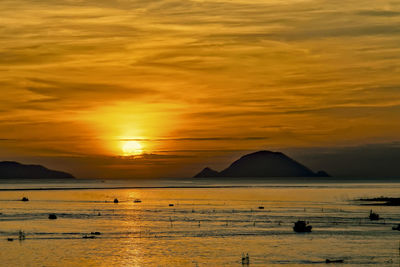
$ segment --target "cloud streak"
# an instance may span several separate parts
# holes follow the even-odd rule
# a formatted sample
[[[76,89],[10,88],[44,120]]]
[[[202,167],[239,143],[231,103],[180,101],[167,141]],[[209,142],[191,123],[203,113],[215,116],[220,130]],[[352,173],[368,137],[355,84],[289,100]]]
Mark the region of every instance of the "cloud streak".
[[[218,151],[247,151],[255,149],[287,147],[341,146],[398,140],[400,129],[398,125],[400,88],[400,5],[394,1],[350,0],[339,4],[331,1],[308,0],[272,1],[214,0],[197,1],[159,0],[154,1],[122,0],[118,1],[4,0],[0,2],[0,91],[0,132],[3,155],[24,155],[69,153],[73,155],[119,155],[121,142],[132,141],[144,142],[149,154],[159,151],[190,151],[197,155],[209,150],[208,158],[220,155]]]

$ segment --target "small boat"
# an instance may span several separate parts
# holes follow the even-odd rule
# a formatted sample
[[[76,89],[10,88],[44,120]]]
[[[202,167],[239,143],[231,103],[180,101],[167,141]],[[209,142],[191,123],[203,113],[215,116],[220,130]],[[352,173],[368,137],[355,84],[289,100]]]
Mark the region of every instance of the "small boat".
[[[7,238],[7,241],[13,241],[15,239],[11,238]]]
[[[299,220],[300,221],[297,221],[294,225],[293,230],[296,232],[311,232],[312,226],[307,224],[309,223],[308,222]]]
[[[101,233],[97,231],[95,232],[91,232],[91,235],[101,235]]]
[[[379,220],[380,218],[379,214],[375,213],[371,210],[370,209],[369,219],[372,220]]]
[[[264,206],[259,206],[258,209],[264,209]]]
[[[116,197],[113,202],[115,203],[119,203],[119,201]]]
[[[49,214],[48,219],[53,219],[51,220],[57,219],[57,218],[56,214]]]
[[[24,202],[26,202],[30,200],[26,197],[24,197],[20,200]]]
[[[139,199],[136,199],[132,202],[136,203],[140,203],[143,202]]]
[[[392,230],[396,230],[400,231],[400,224],[396,225],[398,226],[394,226],[393,225]]]
[[[173,207],[175,205],[173,204],[169,204],[170,207]]]

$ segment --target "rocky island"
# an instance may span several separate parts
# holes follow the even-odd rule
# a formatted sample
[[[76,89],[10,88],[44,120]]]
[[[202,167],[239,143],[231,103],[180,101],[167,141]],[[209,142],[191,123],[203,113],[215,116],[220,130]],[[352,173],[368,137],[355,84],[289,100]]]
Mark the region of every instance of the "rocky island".
[[[0,179],[72,179],[76,177],[68,173],[60,171],[52,170],[40,165],[27,165],[12,161],[4,161],[0,163]]]
[[[205,168],[199,173],[194,176],[194,178],[232,177],[331,177],[326,172],[322,171],[314,172],[308,168],[280,152],[264,151],[260,151],[249,154],[243,156],[234,162],[227,168],[220,172],[213,170],[210,168]]]

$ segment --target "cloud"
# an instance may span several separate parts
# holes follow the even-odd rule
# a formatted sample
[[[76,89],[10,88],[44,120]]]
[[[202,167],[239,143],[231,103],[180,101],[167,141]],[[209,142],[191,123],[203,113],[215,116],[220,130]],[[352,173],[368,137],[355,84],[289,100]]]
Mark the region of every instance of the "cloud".
[[[91,157],[95,155],[116,155],[120,152],[119,142],[126,140],[142,141],[151,149],[150,154],[158,154],[163,151],[199,154],[211,158],[225,151],[232,154],[255,149],[298,146],[337,146],[399,140],[400,128],[397,122],[399,116],[400,52],[399,4],[392,1],[352,0],[340,3],[314,0],[298,1],[238,1],[159,0],[155,1],[123,0],[118,1],[96,0],[41,1],[17,0],[2,0],[0,4],[2,23],[0,27],[0,133],[3,155],[41,155],[41,151],[47,155],[74,155]],[[190,159],[182,158],[170,159],[164,158],[157,161],[179,165]],[[89,172],[99,162],[89,161],[85,171]],[[114,166],[124,165],[116,162]]]
[[[269,138],[267,137],[253,136],[255,137],[190,137],[170,138],[149,139],[134,138],[120,139],[117,140],[122,141],[223,141],[227,140],[238,141],[259,140],[265,140]]]
[[[400,11],[390,10],[362,10],[358,12],[359,15],[366,16],[370,16],[387,17],[393,17],[400,16]]]

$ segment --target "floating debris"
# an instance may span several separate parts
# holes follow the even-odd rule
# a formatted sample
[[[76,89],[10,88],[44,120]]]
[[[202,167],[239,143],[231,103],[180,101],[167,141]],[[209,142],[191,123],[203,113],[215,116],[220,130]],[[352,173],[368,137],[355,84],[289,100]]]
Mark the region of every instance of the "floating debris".
[[[369,219],[372,220],[379,220],[380,218],[379,214],[375,213],[371,210],[370,209]]]
[[[119,203],[119,201],[116,197],[113,202],[115,203]]]
[[[328,263],[326,264],[331,263],[342,263],[345,261],[343,259],[339,259],[335,260],[326,259],[325,263]]]
[[[30,200],[26,197],[24,197],[20,200],[24,202],[26,202]]]
[[[51,220],[56,219],[57,219],[57,218],[56,214],[49,214],[48,219],[53,219]]]
[[[309,222],[304,221],[300,221],[300,220],[296,222],[293,228],[294,231],[297,232],[311,232],[312,226],[307,223]]]

